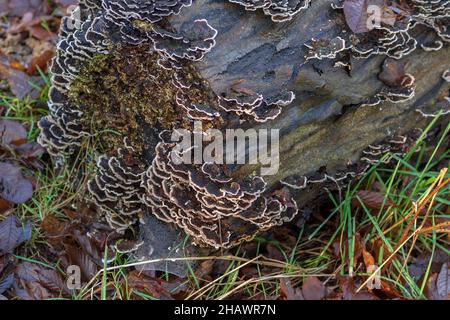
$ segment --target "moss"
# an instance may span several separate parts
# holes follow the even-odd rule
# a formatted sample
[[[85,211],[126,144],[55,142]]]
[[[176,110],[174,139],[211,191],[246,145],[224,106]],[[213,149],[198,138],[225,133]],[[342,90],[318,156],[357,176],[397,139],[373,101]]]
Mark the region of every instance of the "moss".
[[[179,127],[190,127],[190,123],[181,108],[177,107],[175,102],[176,90],[172,83],[172,71],[160,68],[157,64],[158,55],[150,52],[147,46],[137,47],[115,48],[110,55],[97,56],[84,67],[79,76],[72,86],[69,99],[75,104],[87,106],[86,117],[86,126],[90,126],[89,131],[95,135],[101,132],[100,141],[103,147],[99,152],[113,152],[119,147],[123,145],[123,138],[128,137],[132,145],[140,155],[146,158],[145,162],[149,163],[151,156],[149,150],[153,151],[158,139],[157,134],[163,129],[172,129],[175,125]],[[199,79],[193,67],[185,65],[184,72],[186,77],[197,84],[189,92],[189,96],[194,103],[214,103],[215,97],[207,85]]]

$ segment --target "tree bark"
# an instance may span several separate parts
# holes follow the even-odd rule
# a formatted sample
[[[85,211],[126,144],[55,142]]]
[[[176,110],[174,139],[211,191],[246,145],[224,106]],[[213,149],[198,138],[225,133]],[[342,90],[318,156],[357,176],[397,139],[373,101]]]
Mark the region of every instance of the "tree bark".
[[[112,127],[129,136],[132,146],[120,150],[119,156],[103,156],[98,163],[99,174],[89,184],[91,193],[110,219],[124,216],[133,218],[123,225],[110,223],[125,230],[144,209],[146,219],[140,230],[143,243],[138,254],[142,259],[177,258],[183,253],[174,249],[182,240],[182,234],[164,222],[177,222],[192,235],[217,247],[223,244],[223,235],[228,236],[223,247],[229,247],[243,240],[247,240],[256,233],[292,219],[293,214],[280,215],[276,212],[295,212],[289,193],[293,195],[300,210],[323,194],[327,183],[346,184],[352,177],[360,175],[367,166],[367,159],[378,156],[392,144],[401,146],[415,140],[413,128],[424,128],[430,119],[422,114],[433,114],[442,109],[449,110],[449,79],[443,76],[450,68],[450,50],[448,46],[425,50],[418,48],[398,61],[377,53],[360,60],[345,46],[334,59],[320,57],[309,60],[311,39],[319,39],[319,46],[344,38],[350,39],[350,33],[342,13],[332,8],[328,0],[318,0],[286,22],[274,22],[260,11],[249,12],[239,5],[223,0],[195,0],[190,7],[156,25],[133,20],[140,12],[124,15],[117,25],[114,20],[122,10],[108,1],[111,11],[95,7],[90,12],[101,19],[87,21],[87,30],[76,32],[59,47],[59,62],[73,68],[71,56],[89,49],[107,56],[91,59],[91,52],[83,52],[90,60],[88,69],[66,68],[66,77],[53,77],[53,84],[64,92],[70,82],[70,99],[89,107],[96,130]],[[232,112],[222,112],[220,119],[208,120],[213,126],[217,120],[223,128],[279,129],[280,135],[280,164],[277,174],[264,177],[270,189],[262,195],[258,191],[263,183],[248,184],[240,178],[253,176],[256,166],[242,165],[233,174],[233,185],[219,173],[197,166],[174,169],[165,155],[158,136],[161,127],[167,129],[181,121],[184,113],[176,109],[212,104],[217,110],[217,96],[227,96],[237,85],[241,91],[272,98],[291,91],[296,97],[275,119],[264,122],[253,121],[252,117],[238,117]],[[78,138],[77,113],[61,113],[59,109],[41,124],[47,131],[43,141],[51,142],[56,132],[55,149],[65,150],[66,140],[56,138]],[[175,65],[183,70],[186,79],[173,78],[166,63],[175,57],[196,59],[204,54],[204,59],[192,63],[197,72],[191,72],[191,60]],[[415,86],[415,96],[395,102],[371,103],[378,97],[394,99],[398,88],[408,90]],[[436,30],[421,28],[414,37],[428,40]],[[101,36],[117,45],[112,53],[106,42],[98,41],[96,30],[106,31]],[[216,95],[210,93],[200,81],[182,83],[188,78],[196,78],[198,74]],[[124,145],[125,141],[114,136],[106,139],[106,145]],[[140,165],[133,163],[134,150],[138,150]],[[63,129],[55,118],[73,126]],[[178,263],[171,269],[178,273],[184,272]],[[181,89],[188,88],[192,95],[185,98]],[[283,185],[291,191],[276,193]],[[213,38],[214,28],[218,31],[212,48]],[[215,188],[215,184],[228,185],[224,188]],[[159,76],[153,83],[152,72]],[[140,142],[139,148],[132,147],[135,142]],[[237,236],[235,241],[229,241],[231,236]],[[381,76],[388,69],[390,75]],[[193,210],[200,217],[192,217]],[[198,201],[201,206],[190,206]],[[134,4],[128,10],[137,10]]]
[[[397,134],[404,134],[415,128],[422,128],[431,120],[422,116],[416,109],[432,110],[437,101],[449,93],[450,84],[442,79],[442,74],[450,68],[450,49],[447,45],[439,51],[427,52],[419,48],[401,60],[408,61],[408,72],[416,78],[416,93],[414,99],[401,103],[384,102],[376,106],[358,106],[377,94],[384,85],[378,77],[386,56],[377,55],[366,59],[351,59],[352,69],[349,74],[344,68],[333,67],[335,61],[326,59],[304,61],[308,49],[304,44],[313,39],[331,39],[343,33],[342,19],[334,19],[337,14],[326,0],[314,0],[311,7],[294,17],[291,21],[280,23],[273,22],[260,12],[247,12],[241,6],[222,1],[200,0],[194,2],[193,6],[183,10],[181,14],[170,19],[176,30],[184,23],[189,23],[200,17],[206,18],[211,25],[218,30],[216,46],[199,62],[194,63],[196,68],[217,94],[227,92],[237,81],[249,90],[267,95],[273,95],[285,90],[292,90],[297,97],[276,119],[255,127],[280,129],[280,169],[277,175],[266,177],[271,186],[277,185],[279,181],[291,176],[310,176],[325,166],[327,174],[332,175],[350,162],[355,162],[361,158],[363,150],[370,145],[375,145]],[[296,196],[300,206],[316,195],[301,192]],[[240,173],[246,176],[254,167],[242,167]]]

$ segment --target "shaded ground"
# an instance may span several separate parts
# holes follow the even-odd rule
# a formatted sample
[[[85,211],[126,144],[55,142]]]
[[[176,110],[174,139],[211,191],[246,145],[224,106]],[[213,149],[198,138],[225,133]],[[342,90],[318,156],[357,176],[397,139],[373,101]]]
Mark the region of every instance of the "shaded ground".
[[[85,191],[73,184],[76,168],[71,172],[53,170],[49,156],[34,142],[38,133],[36,123],[46,112],[46,95],[49,84],[46,67],[52,56],[59,20],[70,0],[54,1],[13,0],[0,3],[2,15],[0,22],[0,190],[0,299],[227,299],[449,299],[450,288],[449,255],[450,251],[449,166],[449,126],[431,124],[412,149],[402,158],[394,157],[390,163],[374,166],[365,177],[347,189],[329,194],[323,203],[310,209],[311,221],[306,225],[293,223],[264,234],[254,240],[230,251],[218,252],[213,256],[191,258],[198,261],[196,268],[188,266],[189,276],[182,279],[162,273],[140,272],[133,255],[122,253],[133,243],[123,242],[113,247],[119,236],[102,223],[94,207],[81,198]],[[73,265],[81,271],[81,284],[76,290],[72,285]]]

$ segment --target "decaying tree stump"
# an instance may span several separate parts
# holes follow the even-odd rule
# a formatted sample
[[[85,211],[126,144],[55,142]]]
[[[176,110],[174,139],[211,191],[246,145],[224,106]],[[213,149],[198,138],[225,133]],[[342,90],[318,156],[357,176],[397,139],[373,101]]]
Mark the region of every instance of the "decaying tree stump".
[[[141,227],[145,244],[140,255],[148,257],[163,256],[168,243],[147,243],[167,225],[150,221],[156,217],[187,232],[201,246],[230,247],[249,239],[259,232],[292,220],[301,208],[320,195],[327,184],[345,184],[362,173],[386,152],[403,153],[415,140],[418,129],[422,128],[438,113],[449,114],[449,89],[450,49],[445,43],[449,41],[449,3],[410,0],[393,24],[355,34],[347,25],[341,1],[314,0],[310,1],[141,0],[85,0],[63,23],[58,53],[52,67],[53,75],[49,102],[51,115],[41,121],[42,134],[40,140],[59,163],[71,163],[88,140],[97,139],[97,174],[91,180],[89,187],[92,198],[102,209],[111,226],[122,232],[146,220]],[[168,155],[174,147],[164,130],[190,129],[194,120],[202,120],[204,128],[280,129],[280,167],[275,175],[260,177],[258,165],[175,165]],[[390,7],[400,8],[400,3],[389,1]]]

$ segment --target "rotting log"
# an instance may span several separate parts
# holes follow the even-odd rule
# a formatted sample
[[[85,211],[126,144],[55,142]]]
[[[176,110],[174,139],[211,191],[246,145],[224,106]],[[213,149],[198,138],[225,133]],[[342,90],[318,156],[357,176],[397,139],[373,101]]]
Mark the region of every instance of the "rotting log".
[[[326,0],[300,1],[280,17],[271,0],[263,1],[267,7],[247,12],[242,5],[252,1],[197,0],[189,1],[88,0],[64,22],[57,56],[54,62],[50,103],[51,115],[41,121],[42,134],[40,140],[59,163],[73,163],[74,155],[83,150],[86,140],[97,139],[97,173],[91,180],[89,188],[93,201],[100,206],[111,226],[122,232],[133,226],[140,226],[143,243],[137,255],[146,258],[164,257],[178,233],[169,225],[181,227],[199,244],[218,248],[231,247],[269,228],[292,220],[300,209],[322,194],[324,186],[346,184],[363,173],[369,164],[378,161],[386,151],[403,153],[417,138],[416,128],[422,128],[438,113],[449,114],[449,54],[447,25],[448,4],[442,4],[442,17],[431,17],[419,25],[402,20],[390,28],[354,35],[346,25],[340,2],[336,1],[334,7]],[[258,166],[175,166],[167,157],[173,146],[161,132],[191,127],[193,121],[201,119],[208,128],[280,129],[280,165],[277,174],[262,178],[257,176]],[[170,243],[155,240],[165,233],[171,233]],[[403,20],[423,12],[422,7]],[[152,222],[155,217],[166,223]],[[390,34],[393,40],[385,41]]]

